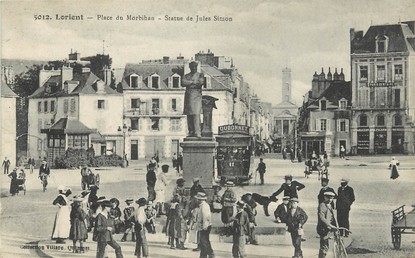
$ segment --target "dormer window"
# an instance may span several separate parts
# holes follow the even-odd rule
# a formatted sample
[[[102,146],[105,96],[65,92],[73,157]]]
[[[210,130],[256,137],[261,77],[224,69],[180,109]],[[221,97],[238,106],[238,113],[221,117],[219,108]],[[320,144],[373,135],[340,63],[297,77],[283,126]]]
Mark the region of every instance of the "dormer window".
[[[343,99],[339,101],[339,109],[343,110],[347,109],[347,100],[345,100]]]
[[[170,77],[169,78],[169,88],[180,88],[181,84],[181,79],[180,75],[176,74],[175,74]]]
[[[204,83],[203,88],[206,89],[211,88],[211,77],[207,75],[205,75],[204,79]]]
[[[130,87],[133,88],[139,88],[141,80],[142,80],[141,76],[140,76],[136,74],[132,74],[130,77]]]
[[[326,110],[327,102],[326,100],[320,100],[320,110],[322,111]]]
[[[158,89],[160,86],[160,76],[156,74],[154,74],[150,76],[149,81],[149,88]]]
[[[388,46],[388,37],[383,35],[384,36],[380,36],[376,37],[376,52],[379,53],[383,53],[387,52]]]

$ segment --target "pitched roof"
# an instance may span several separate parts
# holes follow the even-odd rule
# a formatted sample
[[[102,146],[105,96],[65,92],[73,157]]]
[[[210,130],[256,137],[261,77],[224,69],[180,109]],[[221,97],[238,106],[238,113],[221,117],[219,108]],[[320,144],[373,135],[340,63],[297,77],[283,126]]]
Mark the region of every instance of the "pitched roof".
[[[13,92],[6,83],[6,82],[2,80],[1,83],[1,97],[8,98],[16,98],[19,96]]]
[[[308,108],[319,108],[319,106],[318,101],[324,98],[330,103],[333,103],[334,106],[329,106],[328,104],[327,108],[331,108],[338,107],[338,101],[342,99],[343,98],[347,100],[349,104],[351,103],[352,95],[352,91],[351,82],[349,81],[333,81],[323,93],[316,99],[310,99],[309,103]]]
[[[74,90],[69,93],[65,92],[62,86],[62,79],[61,75],[52,76],[44,83],[42,87],[38,88],[29,98],[55,97],[67,96],[74,95],[78,95],[97,94],[97,82],[101,79],[91,72],[86,72],[84,73],[74,73],[72,80],[67,81],[70,82],[78,82],[78,84]],[[120,94],[115,90],[111,88],[105,84],[104,89],[105,94]],[[46,87],[50,86],[53,88],[50,92],[46,92]]]
[[[135,64],[127,63],[124,72],[123,76],[122,85],[123,89],[130,89],[130,83],[128,77],[133,74],[136,74],[142,77],[142,83],[140,89],[150,89],[148,86],[148,77],[154,74],[160,75],[160,84],[158,89],[170,89],[168,86],[168,80],[172,75],[177,74],[182,77],[184,74],[184,64],[164,64],[156,63],[150,64],[146,63],[142,64]],[[230,76],[226,75],[216,68],[208,65],[201,65],[201,72],[211,77],[211,89],[217,89],[230,90]]]
[[[84,125],[83,123],[76,119],[72,118],[62,118],[59,120],[49,128],[47,129],[41,129],[42,133],[53,132],[59,132],[67,134],[89,134],[94,132],[95,131],[91,129]]]
[[[405,52],[409,51],[413,52],[415,48],[414,41],[414,32],[409,28],[408,24],[400,23],[401,24],[383,25],[375,25],[370,27],[367,31],[363,37],[358,36],[352,40],[352,46],[351,53],[376,53],[376,38],[378,37],[385,36],[389,38],[387,52]],[[358,35],[363,32],[357,32],[356,35]]]

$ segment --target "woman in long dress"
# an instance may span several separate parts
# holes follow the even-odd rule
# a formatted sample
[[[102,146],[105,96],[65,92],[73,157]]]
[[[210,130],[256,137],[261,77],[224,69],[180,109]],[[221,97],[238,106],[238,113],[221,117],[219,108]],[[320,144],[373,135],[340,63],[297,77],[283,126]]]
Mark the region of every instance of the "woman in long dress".
[[[157,174],[157,179],[155,187],[156,195],[156,200],[155,198],[157,212],[157,216],[161,216],[160,215],[165,213],[164,209],[165,197],[165,189],[168,183],[166,176],[167,171],[168,173],[169,166],[165,164],[165,165],[162,166],[162,171]]]
[[[399,175],[397,167],[399,165],[399,161],[394,158],[396,157],[392,157],[391,163],[390,163],[389,167],[391,170],[391,174],[390,178],[394,180],[395,179],[399,177]]]
[[[73,242],[73,252],[76,253],[83,253],[84,251],[83,247],[83,243],[88,237],[87,228],[85,222],[86,217],[87,215],[83,209],[80,203],[84,200],[83,199],[79,197],[73,199],[72,207],[70,215],[70,219],[71,225],[69,237]],[[78,250],[76,247],[76,242],[79,241],[80,243],[80,247]]]
[[[15,167],[12,172],[8,174],[8,177],[11,178],[10,187],[9,193],[13,196],[19,193],[17,178],[17,170]]]
[[[69,238],[70,226],[70,209],[68,197],[71,193],[71,189],[63,187],[58,187],[59,194],[55,200],[54,199],[53,204],[59,208],[56,214],[55,219],[52,236],[52,240],[56,240],[56,243],[65,243],[65,239]]]

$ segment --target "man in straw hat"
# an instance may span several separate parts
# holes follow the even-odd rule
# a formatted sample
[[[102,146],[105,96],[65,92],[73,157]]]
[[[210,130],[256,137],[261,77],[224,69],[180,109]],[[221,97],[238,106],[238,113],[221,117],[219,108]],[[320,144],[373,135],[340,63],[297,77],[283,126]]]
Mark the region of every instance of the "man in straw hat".
[[[338,196],[336,204],[337,212],[337,219],[339,226],[339,227],[343,227],[349,229],[350,229],[349,218],[349,214],[351,207],[351,206],[355,200],[355,197],[353,188],[348,185],[350,179],[346,178],[342,178],[341,181],[341,185],[338,189]],[[340,234],[345,237],[348,237],[349,233],[349,232],[344,230],[340,230]]]
[[[97,243],[97,258],[103,258],[104,256],[106,246],[109,245],[115,250],[116,258],[123,258],[123,256],[120,245],[115,241],[112,235],[113,230],[112,223],[109,213],[112,206],[110,201],[105,200],[101,203],[102,211],[101,213],[97,215],[96,222],[96,226],[95,231],[96,229]]]
[[[301,247],[301,244],[303,232],[303,226],[306,222],[308,218],[307,214],[303,209],[298,206],[298,202],[299,202],[298,198],[290,198],[290,209],[287,215],[287,221],[286,223],[288,228],[288,232],[290,232],[292,240],[292,243],[295,249],[293,258],[303,258]]]
[[[244,211],[245,203],[239,200],[236,204],[236,213],[235,217],[231,218],[232,223],[233,221],[232,228],[233,238],[232,253],[234,258],[245,257],[245,235],[249,234],[249,219],[248,214]]]
[[[330,231],[336,231],[336,224],[333,209],[331,204],[335,196],[334,192],[324,192],[324,201],[318,205],[318,215],[317,232],[320,237],[320,241],[319,258],[323,258],[326,257],[329,247],[329,240],[328,235]]]
[[[230,219],[233,215],[233,208],[235,204],[236,200],[235,194],[232,188],[233,188],[234,184],[231,180],[225,183],[226,189],[222,196],[222,200],[223,206],[221,215],[221,219],[225,226],[229,226],[230,220]]]
[[[198,200],[199,206],[199,212],[198,219],[197,223],[199,224],[200,231],[200,258],[205,258],[209,257],[210,258],[214,257],[214,253],[209,239],[210,233],[212,226],[211,217],[211,213],[210,208],[206,201],[207,197],[205,193],[200,192],[194,197]]]
[[[202,112],[202,87],[205,83],[204,74],[197,72],[198,63],[194,61],[189,63],[190,73],[184,75],[182,79],[181,85],[186,88],[185,94],[184,107],[184,114],[187,115],[188,132],[188,136],[201,137],[201,130],[200,126],[201,122],[200,115]]]

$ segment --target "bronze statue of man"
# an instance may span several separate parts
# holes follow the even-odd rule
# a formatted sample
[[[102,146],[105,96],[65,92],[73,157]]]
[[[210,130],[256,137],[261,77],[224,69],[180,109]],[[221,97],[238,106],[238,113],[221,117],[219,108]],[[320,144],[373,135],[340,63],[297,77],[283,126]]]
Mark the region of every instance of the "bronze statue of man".
[[[202,110],[202,87],[204,83],[204,77],[203,73],[197,72],[198,63],[193,61],[189,65],[190,73],[184,75],[182,79],[182,86],[186,87],[184,103],[184,114],[187,115],[188,131],[189,131],[188,136],[197,137],[201,138],[201,122],[200,115],[203,111]]]

